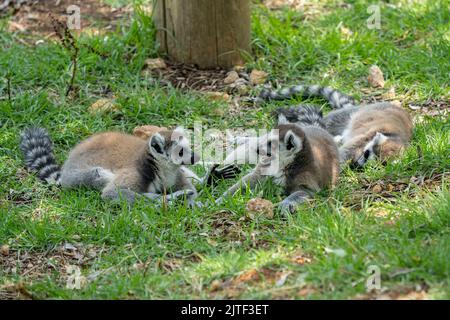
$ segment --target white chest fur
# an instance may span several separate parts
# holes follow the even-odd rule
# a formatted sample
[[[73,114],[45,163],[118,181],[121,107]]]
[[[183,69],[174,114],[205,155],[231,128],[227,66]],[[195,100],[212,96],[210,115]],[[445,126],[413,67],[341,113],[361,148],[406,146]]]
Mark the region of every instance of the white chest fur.
[[[160,193],[167,192],[175,186],[179,172],[179,168],[177,167],[175,168],[167,166],[160,166],[159,171],[154,180],[149,184],[148,188],[148,192],[153,193]]]

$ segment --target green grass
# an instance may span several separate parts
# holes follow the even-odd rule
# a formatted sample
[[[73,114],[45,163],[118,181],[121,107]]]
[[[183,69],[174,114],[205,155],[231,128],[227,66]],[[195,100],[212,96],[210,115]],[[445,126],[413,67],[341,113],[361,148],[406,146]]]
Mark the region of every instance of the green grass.
[[[66,289],[65,261],[39,272],[7,272],[0,264],[0,286],[22,282],[34,298],[261,298],[322,298],[345,299],[365,294],[368,265],[380,267],[383,292],[393,295],[425,290],[429,298],[449,298],[450,242],[450,202],[448,174],[450,167],[450,127],[446,119],[413,113],[417,121],[412,144],[401,159],[385,166],[374,163],[360,172],[344,171],[336,189],[317,195],[314,201],[301,207],[298,213],[286,219],[246,216],[245,202],[257,194],[276,202],[281,198],[269,182],[253,193],[231,198],[223,205],[191,210],[181,204],[166,210],[155,209],[140,202],[134,208],[102,202],[98,192],[91,190],[62,190],[44,185],[25,171],[18,147],[18,136],[23,128],[33,124],[48,128],[54,140],[57,158],[62,162],[73,145],[93,133],[104,130],[130,131],[137,125],[147,124],[191,127],[197,119],[217,129],[244,127],[252,120],[256,128],[271,126],[270,112],[280,103],[270,103],[257,110],[249,109],[243,117],[219,116],[213,111],[218,107],[227,109],[226,103],[212,102],[200,94],[155,86],[140,75],[145,59],[158,56],[150,18],[136,13],[132,22],[109,35],[107,42],[99,37],[81,37],[79,41],[107,54],[107,58],[100,57],[85,48],[81,49],[77,81],[78,95],[66,99],[65,92],[70,75],[70,56],[58,43],[50,42],[29,48],[16,39],[21,36],[6,31],[7,20],[0,21],[0,197],[0,244],[9,244],[12,255],[27,253],[37,255],[48,252],[51,257],[56,247],[68,242],[80,248],[92,247],[96,255],[81,267],[82,274],[91,280],[80,290]],[[246,67],[266,70],[272,79],[286,84],[300,82],[330,85],[359,98],[367,98],[368,86],[365,79],[370,65],[377,64],[385,73],[387,89],[395,86],[397,97],[405,104],[419,105],[431,100],[448,101],[450,60],[449,28],[450,22],[446,1],[391,1],[396,8],[381,1],[381,30],[369,30],[366,25],[368,1],[351,1],[351,10],[334,1],[318,4],[319,11],[312,15],[287,9],[271,12],[261,5],[253,4],[253,54]],[[121,109],[118,113],[93,116],[86,109],[107,90],[113,92]],[[380,195],[371,191],[376,182],[384,187],[403,183],[407,188]],[[215,190],[205,190],[201,201],[219,195],[231,182],[224,182]],[[254,268],[262,274],[259,280],[242,280]],[[416,184],[412,178],[434,178],[434,183]],[[354,34],[343,37],[338,26],[340,22]],[[304,264],[291,261],[299,254],[311,261]],[[11,80],[12,100],[6,98],[8,76]],[[290,272],[284,284],[275,283],[285,272]]]

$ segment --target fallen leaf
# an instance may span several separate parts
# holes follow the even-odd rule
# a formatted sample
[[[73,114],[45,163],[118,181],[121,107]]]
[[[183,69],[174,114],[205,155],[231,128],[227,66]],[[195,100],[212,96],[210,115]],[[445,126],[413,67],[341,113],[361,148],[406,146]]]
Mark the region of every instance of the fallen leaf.
[[[151,58],[145,60],[145,68],[148,69],[152,70],[155,69],[166,69],[167,67],[167,66],[164,60],[160,58],[151,59]]]
[[[236,282],[250,282],[259,280],[260,276],[258,271],[255,269],[251,269],[243,273],[236,278]]]
[[[212,91],[211,92],[207,92],[205,93],[207,97],[214,101],[223,101],[227,102],[231,101],[231,99],[230,95],[224,92]]]
[[[147,139],[155,133],[158,132],[163,131],[168,129],[166,127],[162,127],[151,125],[142,125],[144,126],[139,126],[134,128],[133,131],[133,135],[146,140]]]
[[[380,193],[384,190],[383,189],[380,184],[376,184],[372,189],[372,192],[376,193]]]
[[[17,22],[13,21],[9,21],[8,24],[8,31],[11,32],[18,31],[22,32],[26,31],[27,28],[23,25]]]
[[[253,69],[250,75],[250,80],[251,84],[256,85],[265,83],[266,80],[268,76],[269,75],[265,72],[260,70],[254,69]]]
[[[105,98],[101,98],[95,102],[90,106],[88,110],[91,114],[104,113],[115,111],[119,110],[118,106],[114,104],[114,102],[110,99]]]
[[[381,70],[378,66],[374,65],[370,67],[369,72],[368,80],[369,84],[373,87],[379,87],[383,88],[385,84],[385,82],[382,71]]]

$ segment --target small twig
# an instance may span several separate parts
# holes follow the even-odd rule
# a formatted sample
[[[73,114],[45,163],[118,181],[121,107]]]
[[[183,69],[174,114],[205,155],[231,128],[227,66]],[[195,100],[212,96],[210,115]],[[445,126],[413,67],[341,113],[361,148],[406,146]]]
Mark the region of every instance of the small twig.
[[[68,96],[70,92],[74,89],[74,85],[77,69],[78,56],[79,52],[79,47],[76,40],[70,31],[68,27],[56,18],[49,11],[49,16],[52,22],[54,30],[56,34],[60,40],[63,47],[70,53],[73,67],[72,72],[71,78],[66,92],[66,96]]]
[[[6,75],[7,79],[7,90],[8,100],[10,105],[12,104],[12,100],[11,87],[11,75],[8,71],[7,77]]]
[[[76,75],[77,69],[78,53],[78,49],[77,47],[76,52],[72,57],[72,60],[73,66],[71,79],[68,87],[66,92],[66,96],[68,96],[71,91],[72,91],[74,87],[74,83]]]

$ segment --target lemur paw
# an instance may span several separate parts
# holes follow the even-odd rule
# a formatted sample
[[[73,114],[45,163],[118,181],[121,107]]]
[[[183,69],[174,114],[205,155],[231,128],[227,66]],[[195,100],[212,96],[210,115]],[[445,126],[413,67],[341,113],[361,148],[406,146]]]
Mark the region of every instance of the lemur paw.
[[[203,208],[204,206],[204,204],[202,202],[193,200],[188,200],[188,206],[191,208]]]
[[[238,166],[233,164],[227,165],[222,168],[218,168],[219,164],[214,164],[211,168],[208,174],[208,177],[206,182],[208,186],[209,185],[213,184],[216,180],[222,179],[224,179],[222,180],[235,178],[241,171],[242,170]]]
[[[281,214],[285,216],[295,213],[297,209],[297,205],[298,204],[287,201],[283,201],[278,205],[278,209]]]

